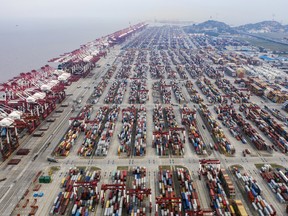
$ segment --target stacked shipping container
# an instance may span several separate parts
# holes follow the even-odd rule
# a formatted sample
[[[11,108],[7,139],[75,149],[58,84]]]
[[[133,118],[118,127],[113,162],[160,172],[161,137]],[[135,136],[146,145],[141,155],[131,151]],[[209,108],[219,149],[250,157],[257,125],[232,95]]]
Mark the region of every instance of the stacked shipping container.
[[[109,110],[107,116],[107,120],[104,125],[103,131],[102,131],[96,148],[95,155],[98,156],[107,156],[108,151],[110,146],[111,141],[114,131],[116,122],[118,118],[118,116],[120,109],[118,105],[113,105]]]
[[[240,173],[240,171],[235,168],[234,170],[236,178],[243,184],[245,188],[245,192],[247,193],[248,198],[254,209],[260,215],[264,215],[272,216],[276,215],[276,212],[272,205],[270,204],[263,198],[262,191],[258,183],[253,178],[253,177],[245,173]]]

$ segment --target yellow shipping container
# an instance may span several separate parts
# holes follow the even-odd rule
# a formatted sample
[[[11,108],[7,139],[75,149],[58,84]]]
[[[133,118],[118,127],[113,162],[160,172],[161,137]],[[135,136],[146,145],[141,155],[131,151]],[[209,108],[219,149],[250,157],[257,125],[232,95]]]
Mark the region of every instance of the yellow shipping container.
[[[110,202],[108,200],[106,203],[106,208],[109,208]]]
[[[66,179],[65,177],[64,177],[61,182],[62,187],[63,186]]]
[[[240,216],[248,216],[248,215],[245,209],[241,200],[235,200],[235,203],[238,209]]]
[[[229,205],[230,211],[232,215],[235,215],[235,211],[232,205]]]

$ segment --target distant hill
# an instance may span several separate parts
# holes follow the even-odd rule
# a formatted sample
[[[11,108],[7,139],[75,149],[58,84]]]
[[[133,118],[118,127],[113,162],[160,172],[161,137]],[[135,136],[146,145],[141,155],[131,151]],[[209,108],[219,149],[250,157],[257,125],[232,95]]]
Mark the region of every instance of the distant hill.
[[[248,33],[262,33],[281,32],[288,32],[288,25],[285,26],[280,23],[276,21],[262,21],[264,22],[260,22],[252,24],[248,24],[233,28],[235,29],[235,30]]]
[[[208,20],[208,21],[202,23],[190,25],[182,28],[188,33],[219,33],[229,33],[233,34],[238,32],[236,31],[228,25],[223,22],[216,21],[212,20]]]

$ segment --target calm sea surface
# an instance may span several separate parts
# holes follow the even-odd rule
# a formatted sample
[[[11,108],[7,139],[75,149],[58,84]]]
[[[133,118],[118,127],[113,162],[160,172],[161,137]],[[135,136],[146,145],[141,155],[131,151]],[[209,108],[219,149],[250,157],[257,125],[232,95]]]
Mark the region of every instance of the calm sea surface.
[[[27,19],[23,20],[0,20],[0,82],[4,82],[13,77],[18,75],[22,72],[28,72],[33,69],[37,69],[46,64],[48,60],[66,52],[79,48],[80,45],[129,26],[129,21],[123,20],[79,19],[63,19],[59,20],[55,19]]]

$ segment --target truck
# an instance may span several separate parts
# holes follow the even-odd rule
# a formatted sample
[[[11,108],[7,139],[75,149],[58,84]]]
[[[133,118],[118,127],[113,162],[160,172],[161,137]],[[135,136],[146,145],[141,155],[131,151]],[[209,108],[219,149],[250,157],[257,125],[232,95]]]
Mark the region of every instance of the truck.
[[[8,178],[2,178],[1,180],[0,178],[0,182],[4,181]]]
[[[47,161],[51,162],[58,163],[58,162],[55,158],[49,157],[47,157]]]

